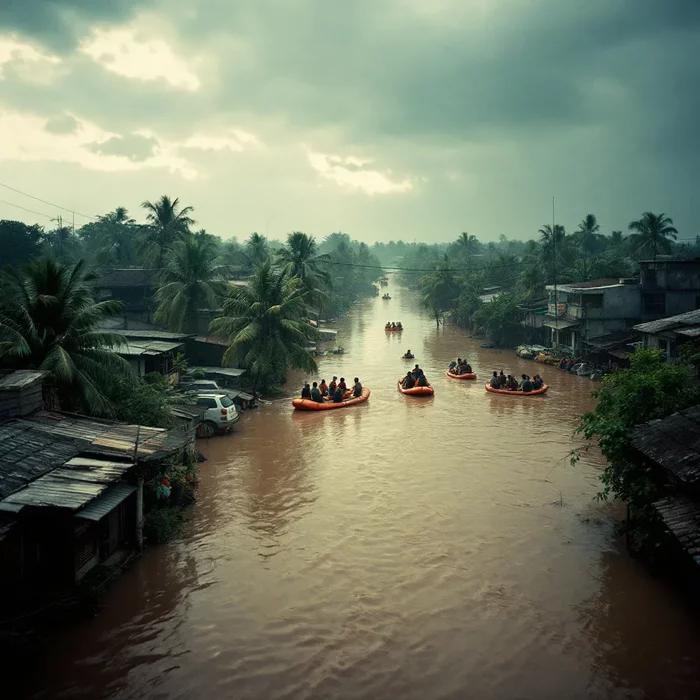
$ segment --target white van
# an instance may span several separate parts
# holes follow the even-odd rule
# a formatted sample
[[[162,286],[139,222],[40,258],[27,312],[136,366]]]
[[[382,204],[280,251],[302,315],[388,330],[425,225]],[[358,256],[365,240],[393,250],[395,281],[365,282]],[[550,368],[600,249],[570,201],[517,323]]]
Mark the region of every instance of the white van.
[[[203,392],[196,395],[196,405],[205,407],[206,410],[202,417],[203,422],[207,435],[229,432],[240,417],[235,406],[233,401],[226,394],[218,393],[205,393]]]

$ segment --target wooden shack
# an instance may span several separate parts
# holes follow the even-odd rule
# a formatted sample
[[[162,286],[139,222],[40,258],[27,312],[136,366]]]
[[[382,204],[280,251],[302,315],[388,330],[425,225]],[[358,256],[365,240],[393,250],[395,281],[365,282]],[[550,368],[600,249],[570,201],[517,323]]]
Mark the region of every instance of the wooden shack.
[[[25,416],[43,408],[43,379],[47,372],[35,370],[16,370],[0,374],[0,421],[14,417]]]

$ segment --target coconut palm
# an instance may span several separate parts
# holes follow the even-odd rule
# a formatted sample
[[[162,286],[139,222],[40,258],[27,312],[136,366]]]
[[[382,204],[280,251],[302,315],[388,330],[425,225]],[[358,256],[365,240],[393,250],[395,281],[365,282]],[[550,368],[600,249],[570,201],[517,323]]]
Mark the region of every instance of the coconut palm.
[[[638,255],[652,255],[655,260],[658,253],[671,253],[671,240],[676,240],[678,231],[673,225],[673,220],[663,213],[657,215],[648,211],[642,215],[641,219],[630,222],[628,229],[635,232],[630,237]]]
[[[97,220],[82,226],[78,232],[83,242],[92,253],[97,264],[101,265],[115,263],[119,265],[128,265],[134,263],[134,248],[135,236],[141,227],[137,225],[134,219],[130,217],[126,208],[121,206],[103,216],[98,216]]]
[[[434,271],[421,278],[419,283],[421,296],[420,300],[422,305],[431,312],[439,329],[442,315],[454,306],[455,301],[459,293],[459,286],[449,266],[449,259],[446,254],[443,260]]]
[[[160,276],[156,297],[158,304],[155,314],[155,321],[169,325],[170,330],[177,331],[196,332],[196,313],[199,308],[219,308],[226,290],[227,267],[217,264],[217,244],[215,238],[203,231],[199,231],[175,242],[166,255],[165,266]]]
[[[587,214],[580,223],[576,233],[580,243],[581,251],[583,255],[582,267],[583,279],[584,281],[588,279],[588,258],[594,251],[595,246],[600,227],[594,214]]]
[[[561,225],[554,225],[546,224],[539,230],[540,238],[542,259],[544,264],[549,266],[551,276],[554,277],[557,266],[557,263],[561,262],[563,250],[566,238],[565,228]]]
[[[270,254],[268,243],[266,238],[254,231],[246,241],[243,247],[243,252],[244,256],[247,261],[251,271],[257,267],[262,265],[269,260]]]
[[[141,245],[141,253],[147,258],[155,259],[158,270],[162,270],[165,263],[166,250],[176,241],[189,232],[189,227],[195,223],[189,215],[194,209],[190,206],[179,208],[179,198],[172,199],[167,195],[163,195],[156,202],[144,201],[141,206],[147,211],[148,235]]]
[[[111,350],[123,342],[122,336],[99,329],[102,322],[120,311],[122,303],[112,300],[95,303],[90,282],[94,277],[86,272],[83,260],[71,266],[50,258],[31,261],[23,270],[3,273],[0,284],[0,365],[7,368],[45,370],[49,372],[62,406],[102,415],[110,414],[110,406],[102,391],[114,374],[130,375],[129,364]]]
[[[228,346],[223,359],[225,364],[239,364],[249,369],[253,377],[253,394],[260,382],[271,383],[284,381],[287,367],[302,369],[311,373],[316,371],[316,364],[307,347],[319,339],[318,331],[305,320],[308,291],[304,287],[301,279],[291,276],[287,270],[275,271],[268,261],[256,270],[247,287],[234,287],[229,291],[223,307],[223,315],[211,323],[212,332],[225,336],[228,340]]]
[[[478,252],[481,245],[475,235],[462,232],[456,242],[456,246],[459,257],[460,257],[468,267],[471,263],[472,259]]]
[[[332,278],[326,267],[331,260],[330,254],[318,254],[318,248],[315,238],[297,230],[288,235],[286,245],[277,252],[277,258],[289,276],[299,278],[302,282],[305,290],[309,292],[309,300],[317,302],[325,297],[325,291],[330,288]]]

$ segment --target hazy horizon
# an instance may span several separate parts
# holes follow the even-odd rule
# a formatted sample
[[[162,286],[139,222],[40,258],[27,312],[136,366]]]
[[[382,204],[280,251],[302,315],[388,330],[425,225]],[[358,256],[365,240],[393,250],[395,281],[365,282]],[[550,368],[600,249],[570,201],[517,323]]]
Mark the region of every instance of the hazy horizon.
[[[253,230],[276,240],[297,229],[319,238],[340,230],[361,241],[449,242],[465,230],[484,241],[536,239],[538,228],[552,220],[552,196],[556,197],[556,220],[571,232],[588,212],[596,214],[602,233],[626,229],[645,210],[671,215],[682,239],[693,239],[698,231],[697,175],[700,140],[695,123],[699,91],[700,4],[691,0],[563,3],[552,0],[410,0],[358,1],[347,7],[314,0],[288,0],[284,5],[246,0],[232,4],[219,0],[116,0],[104,2],[26,0],[0,9],[0,182],[83,214],[97,215],[124,205],[138,222],[144,220],[140,202],[167,194],[193,207],[198,226],[224,238],[245,239]],[[51,226],[49,217],[71,215],[0,186],[0,217]],[[90,220],[77,214],[76,228]]]

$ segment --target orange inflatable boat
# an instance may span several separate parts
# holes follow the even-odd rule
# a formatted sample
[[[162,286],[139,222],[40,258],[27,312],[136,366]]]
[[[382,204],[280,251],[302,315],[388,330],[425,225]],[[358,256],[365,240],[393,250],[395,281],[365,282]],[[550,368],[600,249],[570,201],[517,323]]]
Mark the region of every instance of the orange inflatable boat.
[[[476,380],[478,376],[474,373],[467,373],[458,375],[453,373],[448,369],[445,374],[450,378],[460,380]]]
[[[343,408],[365,402],[370,398],[370,390],[367,388],[363,388],[361,396],[356,398],[351,396],[338,403],[327,400],[321,403],[308,399],[297,398],[292,400],[293,408],[297,410],[314,411],[319,411]]]
[[[398,390],[403,394],[413,396],[431,396],[435,393],[433,387],[429,384],[426,386],[415,386],[409,389],[403,388],[402,384],[402,380],[399,380],[398,385]]]
[[[539,395],[546,393],[548,389],[548,385],[545,384],[539,389],[528,392],[524,392],[520,390],[513,391],[504,389],[495,389],[487,383],[485,386],[486,391],[491,393],[523,397]]]
[[[388,332],[401,332],[405,329],[403,327],[401,328],[389,328],[385,327],[385,331]]]

